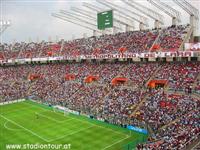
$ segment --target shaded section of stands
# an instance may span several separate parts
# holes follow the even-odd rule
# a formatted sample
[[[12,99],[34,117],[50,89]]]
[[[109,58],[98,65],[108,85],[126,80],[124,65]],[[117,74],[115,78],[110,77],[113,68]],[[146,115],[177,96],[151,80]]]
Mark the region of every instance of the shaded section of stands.
[[[66,74],[65,76],[65,80],[71,81],[69,80],[75,80],[76,79],[76,75],[74,74]]]
[[[42,79],[43,77],[43,75],[37,74],[29,74],[28,78],[30,81],[38,79]]]
[[[99,79],[99,76],[96,76],[90,75],[86,77],[84,81],[86,83],[90,83],[96,81],[100,80]]]
[[[156,88],[157,86],[161,87],[165,87],[167,85],[168,81],[169,80],[152,80],[148,82],[148,87],[152,88]]]
[[[112,85],[118,85],[127,83],[128,79],[124,77],[118,77],[114,78],[111,82]]]

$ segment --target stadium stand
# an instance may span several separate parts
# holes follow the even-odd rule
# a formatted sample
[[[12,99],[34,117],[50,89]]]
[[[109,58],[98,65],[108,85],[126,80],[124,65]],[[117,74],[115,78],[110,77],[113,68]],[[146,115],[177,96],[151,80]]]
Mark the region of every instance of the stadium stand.
[[[159,30],[130,31],[131,32],[118,33],[114,35],[104,35],[97,37],[93,37],[71,40],[73,41],[65,41],[62,47],[62,40],[56,43],[42,41],[41,43],[37,43],[33,42],[27,43],[21,42],[23,43],[5,44],[1,43],[0,46],[1,48],[0,59],[28,58],[41,57],[64,56],[72,56],[94,54],[116,54],[123,50],[127,53],[138,53],[153,50],[160,51],[158,50],[167,51],[177,50],[181,45],[190,25],[181,25],[177,26],[173,26]]]
[[[162,67],[157,73],[154,78],[155,79],[167,79],[169,82],[169,88],[182,90],[186,90],[191,87],[198,75],[200,71],[200,68],[199,63],[183,63],[179,64],[178,63],[174,64],[163,64]]]
[[[165,29],[164,28],[161,32],[158,40],[155,44],[159,45],[160,50],[165,51],[170,51],[168,50],[173,51],[178,50],[178,49],[182,43],[183,41],[183,40],[187,34],[187,31],[189,26],[187,25],[184,26],[182,25],[178,26],[175,26],[169,27]]]
[[[163,62],[141,63],[119,62],[103,62],[101,63],[83,62],[81,63],[61,63],[35,64],[8,66],[0,67],[0,101],[5,102],[23,98],[39,100],[52,105],[61,105],[98,119],[102,119],[110,123],[122,126],[132,125],[146,128],[152,132],[153,136],[149,139],[148,143],[138,145],[137,150],[148,149],[182,149],[187,147],[200,133],[200,119],[198,114],[200,114],[200,101],[199,97],[200,91],[200,62]],[[116,54],[123,50],[125,53],[134,52],[140,53],[151,50],[162,51],[175,51],[180,47],[187,32],[188,26],[181,26],[174,26],[159,30],[132,31],[113,35],[103,35],[99,37],[93,37],[78,39],[71,41],[59,41],[58,43],[46,42],[36,43],[32,42],[30,43],[0,44],[0,60],[7,59],[43,57],[64,56],[73,56],[83,54]],[[149,87],[148,83],[153,80],[166,80],[166,86],[157,85],[153,88]],[[194,92],[198,95],[195,97],[191,94]],[[120,79],[114,83],[114,79]]]

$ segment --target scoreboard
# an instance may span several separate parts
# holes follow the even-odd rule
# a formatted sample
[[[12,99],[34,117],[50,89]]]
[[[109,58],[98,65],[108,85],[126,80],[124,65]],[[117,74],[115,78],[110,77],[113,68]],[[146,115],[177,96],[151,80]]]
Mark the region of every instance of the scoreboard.
[[[97,25],[99,30],[103,30],[107,28],[112,28],[113,26],[113,12],[114,11],[111,10],[107,11],[101,12],[97,14]]]

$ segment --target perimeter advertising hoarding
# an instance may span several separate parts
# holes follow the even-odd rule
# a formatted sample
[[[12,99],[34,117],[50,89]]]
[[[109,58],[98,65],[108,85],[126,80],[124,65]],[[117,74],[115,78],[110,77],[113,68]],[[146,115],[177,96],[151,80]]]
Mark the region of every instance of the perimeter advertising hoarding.
[[[127,125],[127,129],[135,131],[140,133],[147,134],[148,134],[148,131],[146,129],[142,129],[134,126],[129,125],[128,127]]]

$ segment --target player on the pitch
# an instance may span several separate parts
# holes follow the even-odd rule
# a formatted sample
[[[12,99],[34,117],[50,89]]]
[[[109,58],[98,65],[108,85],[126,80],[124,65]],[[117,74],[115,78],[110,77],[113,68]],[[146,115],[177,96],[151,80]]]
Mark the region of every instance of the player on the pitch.
[[[39,119],[39,116],[36,112],[36,119]]]

